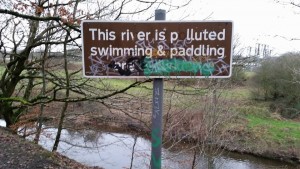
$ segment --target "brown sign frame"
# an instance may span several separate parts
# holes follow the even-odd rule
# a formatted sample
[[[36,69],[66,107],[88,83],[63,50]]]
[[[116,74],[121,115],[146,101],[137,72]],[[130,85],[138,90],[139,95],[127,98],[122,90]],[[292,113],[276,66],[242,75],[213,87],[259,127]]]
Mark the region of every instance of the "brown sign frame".
[[[82,47],[83,69],[83,76],[93,78],[227,78],[231,76],[232,70],[232,47],[233,25],[232,21],[157,21],[139,22],[108,21],[84,20],[81,24]]]

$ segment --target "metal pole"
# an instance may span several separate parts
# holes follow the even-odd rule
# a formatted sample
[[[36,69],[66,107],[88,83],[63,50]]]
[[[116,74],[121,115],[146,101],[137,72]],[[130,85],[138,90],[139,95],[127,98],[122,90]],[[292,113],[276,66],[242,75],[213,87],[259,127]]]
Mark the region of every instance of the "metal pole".
[[[163,79],[161,78],[155,78],[153,82],[153,93],[152,112],[152,116],[151,141],[152,145],[151,152],[151,169],[161,169],[161,159],[162,139],[162,123],[163,103]],[[157,9],[156,11],[155,9],[155,20],[165,20],[166,18],[166,11],[161,9]]]
[[[166,20],[166,11],[162,9],[159,9],[155,10],[155,20]]]

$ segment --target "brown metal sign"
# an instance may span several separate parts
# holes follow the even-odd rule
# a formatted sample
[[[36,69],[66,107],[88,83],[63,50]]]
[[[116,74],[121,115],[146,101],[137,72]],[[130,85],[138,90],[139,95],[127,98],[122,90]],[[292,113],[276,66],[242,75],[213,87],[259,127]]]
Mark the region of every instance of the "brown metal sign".
[[[140,77],[155,78],[161,77],[174,78],[202,78],[206,77],[217,78],[221,78],[230,77],[232,69],[231,67],[232,37],[232,29],[233,25],[231,21],[221,22],[168,22],[164,21],[144,22],[112,22],[88,21],[82,21],[81,29],[82,33],[83,55],[83,68],[84,76],[89,77],[128,77],[136,78]]]

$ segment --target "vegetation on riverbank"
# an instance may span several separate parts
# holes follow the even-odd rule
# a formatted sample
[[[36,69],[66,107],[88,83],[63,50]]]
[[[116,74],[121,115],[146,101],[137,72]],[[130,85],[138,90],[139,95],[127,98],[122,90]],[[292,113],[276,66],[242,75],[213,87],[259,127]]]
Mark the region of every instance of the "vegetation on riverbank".
[[[231,146],[227,147],[228,149],[244,153],[248,153],[260,156],[289,162],[294,163],[300,163],[300,126],[299,119],[292,120],[283,118],[278,112],[273,112],[269,110],[269,102],[255,101],[249,101],[249,105],[244,105],[237,108],[240,113],[238,118],[237,123],[230,125],[236,125],[236,132],[238,132],[238,136]]]
[[[281,116],[279,112],[272,112],[269,107],[272,102],[251,99],[251,92],[247,86],[224,89],[220,91],[222,103],[220,106],[225,108],[227,112],[224,116],[231,115],[227,122],[227,117],[222,119],[222,113],[218,122],[223,120],[226,121],[218,127],[212,137],[216,140],[216,145],[232,151],[251,154],[272,159],[280,160],[296,164],[300,162],[300,138],[299,134],[300,128],[299,118],[295,119],[287,119]],[[202,91],[195,95],[182,95],[182,86],[177,86],[175,93],[171,91],[173,82],[167,81],[166,83],[164,117],[164,121],[167,122],[167,116],[174,117],[169,119],[169,126],[165,132],[166,137],[165,140],[166,144],[173,144],[170,142],[180,140],[184,142],[189,141],[195,143],[195,142],[205,143],[200,139],[201,132],[195,132],[193,128],[201,128],[207,124],[200,118],[202,110],[201,106],[208,104],[208,102],[204,103],[198,97],[207,95],[207,91]],[[151,104],[147,100],[151,99],[151,84],[128,90],[127,95],[126,93],[128,104],[122,103],[123,107],[131,107],[130,111],[136,111],[130,115],[139,120],[134,120],[126,115],[126,110],[110,109],[112,114],[108,113],[98,118],[93,115],[93,118],[88,118],[79,122],[83,125],[90,124],[92,126],[100,128],[109,125],[116,127],[127,128],[136,132],[149,133],[150,127]],[[135,109],[132,103],[137,103],[137,99],[139,104],[143,105],[144,110],[139,111]],[[123,80],[125,85],[129,81]],[[224,140],[230,140],[225,143]],[[119,81],[117,84],[123,82]]]
[[[175,144],[178,142],[185,142],[189,141],[195,143],[199,148],[203,144],[213,144],[226,149],[243,153],[247,153],[294,163],[300,163],[300,138],[299,134],[300,128],[300,117],[289,119],[282,116],[282,112],[276,106],[272,110],[273,100],[261,99],[256,99],[253,95],[253,88],[247,84],[256,73],[250,72],[242,83],[238,85],[234,84],[229,80],[225,79],[165,79],[164,86],[164,144]],[[132,84],[145,79],[93,79],[86,81],[78,72],[73,75],[76,80],[83,82],[90,87],[86,90],[95,96],[95,98],[82,101],[78,100],[69,103],[64,120],[64,127],[73,126],[78,130],[83,129],[97,127],[97,129],[108,126],[127,128],[136,132],[144,132],[149,134],[151,122],[152,104],[152,84],[146,81],[137,85],[131,86]],[[32,105],[28,107],[27,111],[19,116],[20,120],[16,124],[12,126],[16,129],[27,125],[33,127],[39,116],[40,107]],[[55,100],[51,103],[47,103],[43,110],[44,111],[43,120],[52,119],[52,124],[56,126],[60,118],[61,107],[63,106],[63,101],[59,100]],[[76,92],[71,91],[68,100],[81,97],[81,93],[75,93],[81,90],[76,90]],[[64,98],[65,89],[56,90],[57,99]],[[51,72],[57,74],[57,77],[64,78],[62,71],[58,69]],[[108,95],[113,92],[118,92],[106,98],[97,99],[97,95]],[[41,85],[39,80],[32,92],[37,93]],[[75,69],[81,65],[77,63],[73,63],[69,65]],[[49,83],[46,87],[50,89],[56,85]],[[23,86],[16,86],[21,90]]]
[[[205,134],[203,126],[207,125],[207,119],[212,122],[220,123],[221,125],[216,128],[211,138],[216,140],[215,144],[229,150],[261,156],[295,163],[299,163],[300,151],[300,137],[297,131],[300,131],[299,119],[285,119],[277,112],[272,112],[269,108],[270,102],[257,100],[253,100],[251,96],[251,90],[248,86],[228,87],[217,89],[219,104],[220,109],[217,116],[209,120],[208,116],[212,107],[207,107],[211,102],[212,95],[209,88],[202,86],[209,85],[209,79],[201,80],[180,81],[168,80],[165,81],[165,95],[164,122],[168,124],[167,129],[164,133],[168,144],[173,141],[177,140],[198,142],[203,144],[207,141],[213,141],[208,139],[203,141],[199,136]],[[111,98],[100,104],[96,102],[76,102],[69,105],[65,122],[71,126],[75,125],[80,128],[106,127],[104,125],[115,125],[115,127],[127,127],[139,132],[144,131],[149,132],[150,127],[152,86],[150,82],[130,89],[124,93]],[[96,79],[90,82],[91,85],[98,85],[97,88],[116,90],[130,85],[134,80],[118,79],[106,79],[100,80]],[[46,116],[55,121],[59,118],[60,103],[55,103],[45,107]],[[36,108],[32,108],[30,112],[38,113]],[[198,128],[202,131],[194,131],[193,128]],[[26,118],[21,123],[27,122]],[[225,143],[224,140],[230,140]],[[202,119],[205,115],[206,119]]]

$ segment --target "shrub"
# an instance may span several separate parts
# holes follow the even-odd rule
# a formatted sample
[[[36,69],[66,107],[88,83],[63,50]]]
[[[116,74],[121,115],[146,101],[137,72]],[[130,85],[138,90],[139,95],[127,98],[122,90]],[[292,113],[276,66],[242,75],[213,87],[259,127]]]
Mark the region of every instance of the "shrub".
[[[252,78],[253,96],[256,99],[261,98],[265,100],[273,100],[276,104],[279,103],[278,105],[284,105],[283,111],[280,113],[285,117],[293,118],[297,116],[300,109],[300,74],[298,70],[300,69],[300,53],[288,53],[278,57],[273,57],[266,59],[262,61],[261,66],[257,69],[254,77]],[[277,106],[272,105],[273,109]]]

